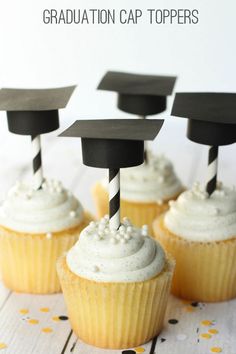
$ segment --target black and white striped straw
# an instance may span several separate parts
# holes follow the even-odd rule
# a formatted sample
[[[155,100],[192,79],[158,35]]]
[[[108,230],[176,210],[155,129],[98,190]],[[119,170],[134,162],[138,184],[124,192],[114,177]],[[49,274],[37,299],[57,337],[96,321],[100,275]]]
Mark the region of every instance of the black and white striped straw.
[[[144,162],[147,163],[148,163],[148,156],[147,152],[148,148],[148,142],[146,141],[144,141]],[[139,118],[142,119],[146,119],[146,116],[144,116],[140,115]]]
[[[32,148],[33,168],[33,186],[35,190],[37,190],[41,188],[43,183],[43,172],[42,168],[41,151],[41,142],[40,135],[34,135],[36,136],[31,136]]]
[[[218,159],[218,146],[210,146],[209,149],[208,165],[207,182],[207,192],[209,195],[209,196],[216,190],[217,184],[217,179]]]
[[[118,169],[109,169],[109,212],[110,226],[111,228],[116,230],[119,228],[120,224],[120,170]]]

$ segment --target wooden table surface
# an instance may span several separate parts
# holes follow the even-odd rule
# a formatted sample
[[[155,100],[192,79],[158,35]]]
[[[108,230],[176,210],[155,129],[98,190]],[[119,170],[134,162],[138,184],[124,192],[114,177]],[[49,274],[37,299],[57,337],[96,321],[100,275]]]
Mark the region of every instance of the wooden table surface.
[[[126,353],[187,354],[205,354],[215,352],[221,352],[225,354],[236,354],[236,300],[222,303],[210,304],[185,302],[172,296],[170,298],[166,315],[164,328],[161,334],[151,342],[140,347],[127,350],[107,350],[94,348],[85,344],[75,337],[71,330],[62,294],[43,296],[36,296],[11,292],[0,283],[0,352],[11,354],[92,354]],[[80,145],[78,141],[71,139],[66,140],[47,137],[43,141],[43,157],[45,176],[60,178],[66,187],[70,188],[81,201],[86,209],[94,212],[92,201],[89,191],[90,186],[98,179],[105,175],[104,171],[85,167],[81,163]],[[183,135],[183,129],[176,126],[172,131],[172,136],[160,137],[159,141],[152,146],[155,151],[165,152],[175,163],[176,170],[186,186],[191,185],[194,180],[203,180],[207,158],[207,148],[192,143],[183,138],[178,140],[179,129]],[[17,179],[29,178],[31,170],[29,147],[29,141],[20,140],[15,153],[11,150],[11,154],[6,157],[10,147],[9,139],[7,136],[2,142],[2,149],[0,153],[0,161],[2,158],[2,172],[0,176],[0,198],[2,199],[9,188]],[[220,174],[227,184],[233,184],[235,178],[233,161],[236,146],[221,149]],[[22,155],[21,144],[25,150]],[[176,145],[172,144],[174,139]]]

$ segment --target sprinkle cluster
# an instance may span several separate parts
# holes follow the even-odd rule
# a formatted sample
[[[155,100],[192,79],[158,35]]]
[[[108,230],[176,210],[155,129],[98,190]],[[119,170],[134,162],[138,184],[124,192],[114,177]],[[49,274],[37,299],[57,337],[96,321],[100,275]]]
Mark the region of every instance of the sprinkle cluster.
[[[30,200],[37,191],[36,191],[31,187],[22,182],[18,181],[17,181],[14,186],[15,187],[11,188],[8,194],[9,197],[13,196],[14,197],[21,196],[26,199]],[[42,185],[42,189],[50,193],[51,194],[60,194],[66,191],[63,187],[61,182],[57,180],[51,179],[49,180],[44,180],[43,184]]]
[[[111,244],[126,244],[134,237],[141,234],[143,237],[148,236],[148,226],[144,224],[141,230],[134,227],[128,218],[123,218],[122,223],[118,230],[111,228],[109,224],[109,218],[106,214],[99,222],[92,221],[87,228],[86,232],[88,236],[93,235],[94,241],[100,241],[108,239]]]
[[[61,182],[57,180],[51,179],[49,180],[45,180],[42,185],[42,187],[44,190],[48,190],[51,194],[57,193],[59,194],[65,191],[64,190],[64,189]]]
[[[204,200],[208,198],[209,198],[209,196],[205,189],[203,188],[199,182],[195,182],[191,191],[188,192],[193,196],[195,196],[199,198],[200,199]],[[217,184],[217,188],[214,192],[213,194],[216,196],[220,197],[224,197],[227,195],[227,191],[223,189],[223,185],[222,182],[218,182]]]

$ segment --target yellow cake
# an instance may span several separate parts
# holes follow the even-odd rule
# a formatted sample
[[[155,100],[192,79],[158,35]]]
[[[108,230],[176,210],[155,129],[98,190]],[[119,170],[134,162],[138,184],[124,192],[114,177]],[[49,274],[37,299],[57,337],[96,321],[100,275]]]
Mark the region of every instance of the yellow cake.
[[[147,228],[140,229],[134,228],[126,219],[118,231],[110,230],[108,218],[104,217],[100,222],[92,223],[82,232],[79,240],[66,256],[62,256],[57,263],[57,269],[66,303],[71,325],[75,334],[87,344],[109,349],[135,347],[148,341],[161,332],[169,293],[174,265],[174,261],[170,257],[166,257],[164,252],[158,243],[147,235]]]
[[[220,187],[214,192],[210,198],[207,195],[199,185],[195,185],[193,189],[182,194],[177,201],[172,203],[170,210],[155,220],[153,225],[155,237],[162,245],[176,260],[176,267],[173,282],[172,291],[175,295],[189,300],[214,302],[227,300],[236,297],[236,191],[229,188]]]
[[[148,159],[146,163],[136,167],[128,168],[121,170],[121,217],[129,217],[136,226],[140,227],[145,224],[148,225],[150,234],[153,235],[152,224],[154,219],[168,209],[170,200],[176,199],[183,190],[183,188],[173,169],[173,166],[170,161],[163,156],[155,156],[149,151],[147,155]],[[105,180],[96,183],[92,189],[92,193],[97,213],[99,219],[108,213],[108,187]]]
[[[81,231],[92,219],[88,213],[84,212],[79,202],[57,181],[46,181],[41,189],[37,191],[33,191],[30,186],[24,183],[18,183],[12,188],[7,197],[0,210],[0,270],[3,281],[7,287],[14,291],[39,294],[46,294],[60,292],[60,285],[56,271],[56,260],[65,252],[77,241]]]

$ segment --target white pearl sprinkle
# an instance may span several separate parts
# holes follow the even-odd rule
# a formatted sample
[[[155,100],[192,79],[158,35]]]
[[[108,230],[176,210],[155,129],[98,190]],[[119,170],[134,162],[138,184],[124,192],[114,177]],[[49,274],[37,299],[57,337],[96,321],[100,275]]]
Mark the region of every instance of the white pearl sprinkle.
[[[121,239],[121,235],[117,234],[116,237],[117,240],[120,240]]]
[[[70,213],[70,217],[73,218],[76,216],[76,212],[73,210],[71,210]]]
[[[96,235],[95,233],[94,238],[96,241],[100,241],[101,239],[101,238],[97,233]]]
[[[101,222],[98,227],[98,229],[102,231],[105,230],[106,225],[105,224],[101,224]]]
[[[119,241],[123,244],[127,243],[127,240],[123,238]]]
[[[117,241],[113,236],[110,240],[111,245],[112,244],[116,244],[117,242]]]
[[[106,236],[107,235],[111,233],[110,232],[109,228],[105,228],[104,232]]]
[[[90,227],[93,228],[96,226],[96,223],[93,221],[92,220],[89,224]]]
[[[130,221],[128,217],[124,217],[123,219],[123,223],[127,223],[126,222],[130,223]]]
[[[125,231],[125,226],[123,225],[122,224],[119,228],[119,230],[120,232]]]
[[[128,233],[132,233],[133,231],[133,227],[132,226],[128,226],[126,232]]]
[[[47,239],[51,239],[52,238],[52,234],[53,233],[50,232],[46,233],[46,237]]]
[[[124,237],[126,240],[129,240],[133,237],[131,235],[127,234],[125,234]]]

